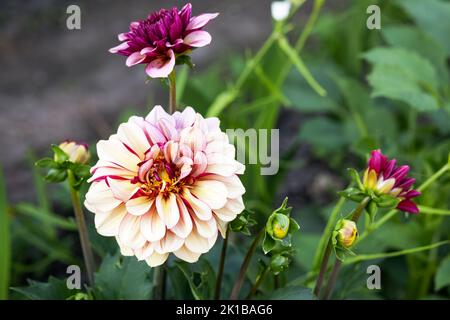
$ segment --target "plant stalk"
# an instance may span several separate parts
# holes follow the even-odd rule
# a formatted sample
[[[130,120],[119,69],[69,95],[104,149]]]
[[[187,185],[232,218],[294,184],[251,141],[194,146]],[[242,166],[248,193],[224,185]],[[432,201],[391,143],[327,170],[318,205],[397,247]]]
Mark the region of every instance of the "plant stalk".
[[[166,275],[165,264],[162,265],[158,267],[157,268],[156,266],[153,277],[154,288],[154,292],[153,297],[154,295],[154,300],[163,300],[165,295],[165,289]]]
[[[74,180],[74,176],[72,171],[68,169],[68,176],[70,192],[75,218],[77,225],[81,244],[83,256],[88,277],[88,282],[90,286],[94,286],[94,276],[95,266],[94,257],[90,243],[88,235],[84,213],[81,204],[79,193],[80,192],[73,187],[75,181]]]
[[[175,68],[171,73],[168,78],[169,80],[169,113],[172,114],[176,111],[176,73]]]
[[[223,244],[222,246],[220,259],[218,271],[216,281],[215,291],[215,295],[214,296],[215,300],[219,300],[220,298],[222,283],[223,274],[226,255],[227,251],[229,235],[229,228],[227,225],[226,235],[224,239],[223,240]]]
[[[342,264],[342,260],[336,259],[332,272],[328,281],[324,296],[324,299],[327,300],[329,299],[332,293],[340,268]],[[362,213],[370,201],[370,197],[367,197],[362,200],[358,206],[354,211],[352,215],[351,220],[357,223]],[[331,239],[330,237],[330,241],[331,243]]]
[[[252,257],[259,242],[264,234],[265,230],[264,227],[257,235],[251,245],[247,253],[241,266],[237,280],[234,285],[230,296],[230,300],[235,300],[238,298],[242,285],[244,281],[246,272],[250,263]]]

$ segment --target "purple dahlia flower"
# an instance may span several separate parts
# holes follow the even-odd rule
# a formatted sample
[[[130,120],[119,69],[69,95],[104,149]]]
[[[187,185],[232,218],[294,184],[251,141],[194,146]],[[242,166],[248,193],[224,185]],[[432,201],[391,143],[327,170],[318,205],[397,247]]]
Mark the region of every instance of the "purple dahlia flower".
[[[177,56],[185,55],[195,48],[208,45],[211,41],[211,35],[207,32],[202,30],[208,22],[218,16],[218,13],[207,13],[196,16],[192,16],[192,7],[189,2],[180,11],[175,7],[171,9],[162,9],[157,12],[150,14],[147,19],[136,22],[131,22],[129,32],[119,34],[118,39],[123,42],[119,45],[110,49],[110,53],[116,53],[122,55],[127,56],[126,65],[130,67],[137,64],[147,64],[146,69],[146,73],[153,78],[161,78],[168,77],[174,68]]]
[[[389,194],[399,199],[400,201],[396,208],[400,210],[411,213],[418,213],[419,211],[418,207],[411,199],[420,195],[419,191],[413,189],[412,187],[416,180],[407,176],[409,169],[408,165],[397,166],[395,158],[390,160],[378,150],[374,150],[371,154],[371,158],[369,159],[368,166],[364,174],[363,180],[363,184],[366,189],[371,190],[377,194]]]

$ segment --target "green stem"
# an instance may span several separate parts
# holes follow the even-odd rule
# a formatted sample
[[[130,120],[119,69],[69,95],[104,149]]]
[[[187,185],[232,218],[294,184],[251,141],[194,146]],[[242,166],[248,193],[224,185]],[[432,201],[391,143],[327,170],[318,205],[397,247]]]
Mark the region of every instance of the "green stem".
[[[94,258],[88,235],[85,218],[81,204],[80,198],[78,190],[73,187],[75,183],[75,178],[72,171],[68,169],[68,177],[71,199],[73,207],[75,218],[77,225],[84,259],[85,265],[87,272],[89,285],[93,287],[94,281],[94,277],[95,265]]]
[[[265,230],[264,227],[257,235],[251,245],[246,255],[242,264],[239,272],[238,277],[233,287],[232,292],[230,296],[230,300],[236,300],[238,297],[243,283],[245,278],[246,272],[250,263],[252,257],[259,242],[264,234]]]
[[[342,260],[336,259],[330,278],[328,282],[324,296],[324,300],[328,300],[332,293],[340,268],[342,264]],[[370,197],[365,197],[360,203],[356,209],[354,210],[352,215],[351,220],[357,223],[361,215],[371,199]],[[331,243],[331,238],[330,241]]]
[[[216,280],[215,291],[215,297],[214,295],[215,300],[219,300],[220,299],[221,289],[223,274],[226,255],[228,245],[229,233],[229,228],[227,225],[226,235],[224,239],[223,238],[223,243],[221,253],[219,264],[219,267]]]
[[[174,69],[169,76],[169,113],[172,114],[176,111],[176,73],[175,69]]]
[[[154,289],[154,295],[153,293],[154,300],[163,300],[165,295],[165,289],[166,275],[165,264],[162,265],[158,267],[157,268],[156,266],[153,277]]]
[[[314,293],[318,298],[319,296],[322,285],[327,269],[328,263],[332,248],[332,244],[330,239],[329,241],[323,256],[322,262],[320,268],[319,274],[317,278],[316,285],[314,289]]]
[[[269,267],[265,267],[265,268],[258,276],[247,297],[246,300],[249,300],[256,294],[259,287],[267,275],[270,269]]]

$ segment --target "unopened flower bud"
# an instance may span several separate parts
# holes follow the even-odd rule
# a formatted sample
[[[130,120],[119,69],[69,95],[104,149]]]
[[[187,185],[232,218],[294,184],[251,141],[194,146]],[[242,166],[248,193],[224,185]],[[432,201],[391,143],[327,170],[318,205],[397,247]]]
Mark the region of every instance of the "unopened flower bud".
[[[65,141],[59,145],[59,148],[67,154],[69,158],[68,160],[74,163],[83,164],[89,163],[88,162],[90,158],[90,155],[87,144],[75,143],[77,142],[71,141]],[[55,154],[55,161],[58,161],[57,157]]]
[[[271,7],[271,13],[274,20],[278,21],[282,21],[286,19],[289,15],[291,6],[291,2],[288,0],[284,0],[286,1],[276,1],[272,2]]]
[[[358,235],[357,227],[355,222],[350,220],[344,219],[339,222],[340,226],[339,224],[337,232],[337,237],[338,245],[339,243],[342,247],[349,248],[353,245]]]
[[[283,214],[276,214],[272,222],[273,234],[274,237],[281,240],[285,238],[288,233],[289,229],[290,220],[289,217]]]

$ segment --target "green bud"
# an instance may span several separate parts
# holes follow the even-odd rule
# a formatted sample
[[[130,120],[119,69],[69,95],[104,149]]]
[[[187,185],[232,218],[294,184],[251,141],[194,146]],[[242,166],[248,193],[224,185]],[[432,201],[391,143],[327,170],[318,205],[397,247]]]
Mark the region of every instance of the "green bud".
[[[85,164],[89,162],[90,159],[90,155],[87,144],[80,144],[73,141],[66,141],[62,143],[56,148],[53,148],[54,152],[55,152],[54,159],[57,162],[62,162],[68,160],[71,162],[79,164]],[[65,153],[65,157],[61,152]]]
[[[289,266],[291,260],[288,256],[281,254],[276,254],[271,257],[270,264],[270,268],[273,273],[276,274],[286,270]]]
[[[272,223],[273,237],[277,239],[281,239],[285,238],[288,233],[289,230],[290,220],[288,216],[281,214],[275,214]]]

